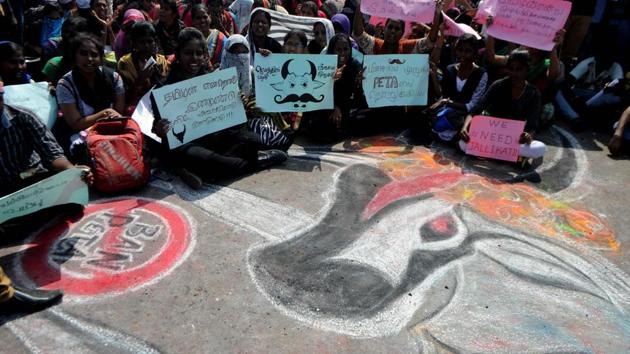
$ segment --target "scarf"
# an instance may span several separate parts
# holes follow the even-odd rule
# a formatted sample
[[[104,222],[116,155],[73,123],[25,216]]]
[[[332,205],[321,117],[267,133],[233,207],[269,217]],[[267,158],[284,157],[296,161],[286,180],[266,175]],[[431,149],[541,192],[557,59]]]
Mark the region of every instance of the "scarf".
[[[224,50],[220,68],[224,69],[232,67],[236,68],[238,73],[239,87],[243,95],[249,96],[252,92],[252,80],[251,76],[252,68],[250,64],[250,57],[249,53],[238,54],[230,53],[228,50],[237,44],[241,44],[250,49],[247,39],[241,35],[234,35],[229,37],[227,45]]]

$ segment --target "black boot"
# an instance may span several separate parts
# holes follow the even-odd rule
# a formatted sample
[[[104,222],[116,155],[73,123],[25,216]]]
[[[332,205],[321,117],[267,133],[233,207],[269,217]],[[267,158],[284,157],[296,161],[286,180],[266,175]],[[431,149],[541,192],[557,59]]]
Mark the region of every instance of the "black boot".
[[[267,169],[275,165],[281,164],[286,161],[289,157],[287,153],[281,150],[266,150],[264,151],[259,151],[258,156],[257,164],[259,169],[262,170]]]
[[[59,290],[45,290],[25,289],[17,286],[13,286],[14,290],[14,294],[12,298],[4,303],[0,304],[2,314],[29,313],[40,311],[59,302],[63,296],[63,292]]]

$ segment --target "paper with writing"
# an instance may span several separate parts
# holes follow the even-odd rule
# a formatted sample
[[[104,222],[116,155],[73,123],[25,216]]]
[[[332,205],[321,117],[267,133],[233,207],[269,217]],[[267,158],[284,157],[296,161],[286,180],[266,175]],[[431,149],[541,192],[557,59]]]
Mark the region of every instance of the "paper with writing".
[[[55,124],[57,117],[57,103],[55,98],[49,92],[47,82],[34,83],[5,86],[4,103],[8,106],[19,111],[23,112],[38,118],[50,129]]]
[[[73,168],[61,172],[30,186],[8,195],[0,198],[0,223],[18,217],[24,216],[46,208],[58,205],[73,204],[87,205],[89,201],[89,196],[88,187],[81,177],[84,171],[78,168]]]
[[[306,55],[284,54],[273,54],[266,57],[256,54],[254,70],[257,105],[265,112],[304,112],[334,108],[333,78],[337,68],[337,55]]]
[[[565,25],[571,9],[572,4],[568,1],[550,0],[494,0],[483,2],[478,12],[480,17],[493,15],[493,24],[487,28],[487,34],[496,38],[547,51],[552,50],[555,45],[553,40],[557,32]]]
[[[170,128],[167,136],[169,148],[174,149],[184,144],[212,133],[246,122],[246,116],[240,95],[236,68],[228,68],[156,89],[152,91],[158,109],[162,118],[170,121]]]
[[[521,134],[523,133],[526,122],[522,121],[498,118],[486,116],[474,116],[469,131],[470,140],[467,144],[466,154],[508,161],[516,162],[518,158],[520,146],[519,141]]]
[[[370,15],[407,21],[427,23],[432,22],[435,11],[435,0],[363,0],[361,4],[361,10],[362,12]]]
[[[364,75],[363,88],[369,108],[391,106],[418,106],[427,104],[427,96],[429,73],[428,54],[401,54],[399,55],[365,55],[364,60]]]
[[[444,33],[445,35],[450,36],[459,37],[465,34],[469,34],[473,35],[477,40],[481,39],[481,36],[471,27],[465,24],[456,22],[445,14],[443,11],[442,14],[445,22]]]

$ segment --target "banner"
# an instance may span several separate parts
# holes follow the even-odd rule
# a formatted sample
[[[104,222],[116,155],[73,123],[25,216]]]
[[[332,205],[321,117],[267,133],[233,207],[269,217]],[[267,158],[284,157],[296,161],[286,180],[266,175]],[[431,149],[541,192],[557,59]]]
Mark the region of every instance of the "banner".
[[[470,141],[467,143],[466,154],[495,159],[516,162],[518,158],[520,146],[519,139],[524,130],[526,122],[522,121],[483,116],[474,116],[469,131]]]
[[[54,96],[50,94],[47,82],[25,84],[4,86],[5,93],[4,96],[4,103],[8,106],[14,109],[38,118],[51,130],[56,121],[57,117],[57,102]]]
[[[0,199],[0,224],[8,220],[33,213],[40,210],[57,205],[74,204],[87,205],[89,201],[88,187],[81,177],[85,170],[74,168],[61,172],[30,186],[1,198]]]
[[[429,76],[429,56],[425,54],[415,54],[407,55],[402,54],[398,55],[365,55],[364,60],[364,73],[363,88],[369,108],[391,106],[421,106],[427,104],[427,96]]]
[[[184,144],[212,133],[246,122],[246,114],[241,100],[236,68],[228,68],[156,89],[152,91],[158,109],[162,118],[169,120],[171,124],[167,136],[170,149],[176,148]]]
[[[256,54],[254,69],[256,98],[257,105],[265,112],[303,112],[334,108],[333,78],[337,68],[337,55],[272,54],[266,57]]]
[[[494,18],[492,25],[488,27],[487,34],[496,38],[547,51],[552,50],[555,45],[553,41],[556,34],[565,24],[570,13],[572,4],[568,1],[548,0],[492,0],[482,2],[478,11],[479,17],[484,18],[491,14]]]
[[[366,14],[387,18],[395,19],[413,22],[429,23],[433,21],[435,10],[435,0],[363,0],[361,4],[361,11]]]
[[[460,37],[465,34],[470,34],[474,36],[477,40],[481,40],[481,36],[471,27],[465,24],[456,22],[452,19],[445,14],[447,13],[442,12],[443,17],[445,22],[444,30],[444,34],[448,36]]]

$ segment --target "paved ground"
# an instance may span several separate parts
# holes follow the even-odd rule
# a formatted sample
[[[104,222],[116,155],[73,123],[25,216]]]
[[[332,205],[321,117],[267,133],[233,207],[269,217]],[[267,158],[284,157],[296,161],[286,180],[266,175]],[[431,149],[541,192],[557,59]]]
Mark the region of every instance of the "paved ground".
[[[92,201],[81,221],[53,222],[19,245],[5,245],[0,252],[0,262],[18,282],[66,290],[65,302],[47,311],[20,318],[4,318],[0,333],[3,353],[155,353],[405,352],[573,352],[624,353],[630,351],[630,233],[626,227],[630,194],[630,160],[611,160],[603,149],[604,137],[588,134],[576,137],[562,129],[553,129],[542,137],[551,147],[543,163],[521,171],[510,165],[468,158],[447,146],[413,147],[406,145],[404,136],[386,136],[347,141],[330,148],[308,144],[291,149],[291,159],[283,166],[198,192],[187,189],[178,179],[163,176],[138,195]]]

